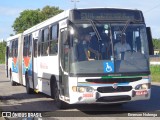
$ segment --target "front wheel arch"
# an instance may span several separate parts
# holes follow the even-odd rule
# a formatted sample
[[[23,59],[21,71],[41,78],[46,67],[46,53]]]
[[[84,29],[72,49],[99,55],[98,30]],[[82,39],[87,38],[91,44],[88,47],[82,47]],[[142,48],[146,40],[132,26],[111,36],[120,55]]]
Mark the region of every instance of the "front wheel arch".
[[[13,82],[12,72],[11,67],[9,71],[10,71],[10,78],[11,86],[16,86],[17,84],[14,80]]]
[[[30,88],[29,78],[28,73],[27,71],[25,74],[25,77],[26,89],[27,94],[31,94],[34,93],[33,89]]]
[[[62,101],[62,99],[61,101],[59,97],[60,95],[60,91],[58,87],[57,81],[55,76],[52,76],[50,80],[51,94],[51,96],[54,100],[55,106],[60,109],[65,109],[69,108],[69,104]]]

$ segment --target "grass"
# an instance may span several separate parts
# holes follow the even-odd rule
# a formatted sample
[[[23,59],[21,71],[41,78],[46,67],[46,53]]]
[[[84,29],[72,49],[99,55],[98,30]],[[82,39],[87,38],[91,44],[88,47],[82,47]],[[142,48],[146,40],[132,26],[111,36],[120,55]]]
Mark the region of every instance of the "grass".
[[[151,77],[153,82],[160,82],[160,65],[151,65],[150,67],[151,73]]]

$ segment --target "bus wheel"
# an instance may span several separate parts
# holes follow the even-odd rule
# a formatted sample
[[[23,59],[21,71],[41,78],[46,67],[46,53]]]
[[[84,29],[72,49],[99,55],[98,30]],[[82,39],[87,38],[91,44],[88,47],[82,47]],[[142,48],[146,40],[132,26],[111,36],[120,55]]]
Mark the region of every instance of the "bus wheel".
[[[30,88],[29,79],[28,75],[26,73],[25,77],[26,85],[26,90],[27,94],[32,94],[33,92],[34,91]]]
[[[16,86],[16,82],[13,81],[12,73],[10,71],[10,78],[11,86]]]
[[[57,84],[56,79],[52,79],[51,82],[51,96],[54,100],[54,103],[57,108],[62,109],[67,109],[68,108],[68,104],[64,102],[59,99],[59,90]]]

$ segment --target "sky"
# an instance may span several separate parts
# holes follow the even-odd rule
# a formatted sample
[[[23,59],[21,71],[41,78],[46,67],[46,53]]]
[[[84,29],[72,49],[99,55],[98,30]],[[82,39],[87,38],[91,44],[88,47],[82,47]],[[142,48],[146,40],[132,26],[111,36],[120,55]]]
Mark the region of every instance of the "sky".
[[[11,35],[9,34],[14,34],[14,32],[12,26],[16,18],[19,17],[20,14],[23,10],[30,9],[34,10],[39,8],[41,9],[46,6],[46,5],[59,7],[61,9],[66,10],[74,8],[74,2],[71,2],[74,0],[2,0],[0,4],[0,40],[3,39],[5,39]],[[151,27],[152,33],[152,37],[155,38],[160,38],[160,0],[77,0],[75,1],[80,1],[76,3],[77,8],[82,8],[101,7],[105,7],[124,8],[137,9],[142,10],[145,19],[146,25],[147,26]]]

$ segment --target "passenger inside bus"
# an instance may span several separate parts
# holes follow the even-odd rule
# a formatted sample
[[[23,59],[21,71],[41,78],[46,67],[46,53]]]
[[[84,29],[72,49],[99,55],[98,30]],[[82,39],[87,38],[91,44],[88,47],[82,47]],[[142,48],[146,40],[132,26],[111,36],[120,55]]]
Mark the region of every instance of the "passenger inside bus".
[[[89,56],[88,52],[89,46],[88,48],[89,44],[89,43],[91,39],[91,35],[89,34],[82,34],[80,35],[79,36],[79,40],[77,46],[77,60],[80,61],[84,61],[89,60]]]
[[[111,46],[111,42],[109,38],[107,32],[106,34],[103,28],[98,28],[98,31],[101,39],[99,39],[98,40],[97,35],[93,35],[90,42],[89,47],[91,50],[90,57],[93,59],[99,60],[100,59],[104,59],[102,60],[106,59],[110,59],[111,53],[112,51]]]
[[[119,42],[114,45],[114,50],[116,57],[116,59],[121,59],[121,58],[124,54],[125,51],[131,50],[131,49],[130,45],[126,42],[126,35],[125,34],[121,34],[120,38],[120,42]]]
[[[85,28],[78,28],[77,33],[79,34],[75,35],[75,38],[77,42],[75,42],[75,39],[74,41],[76,44],[74,48],[76,49],[74,50],[78,52],[75,53],[76,59],[74,60],[78,61],[99,60],[109,60],[111,59],[112,51],[112,46],[111,41],[108,34],[108,29],[107,31],[102,27],[98,26],[100,27],[97,27],[98,32],[97,33],[94,31],[90,27],[83,29]],[[98,33],[100,37],[97,36]]]

